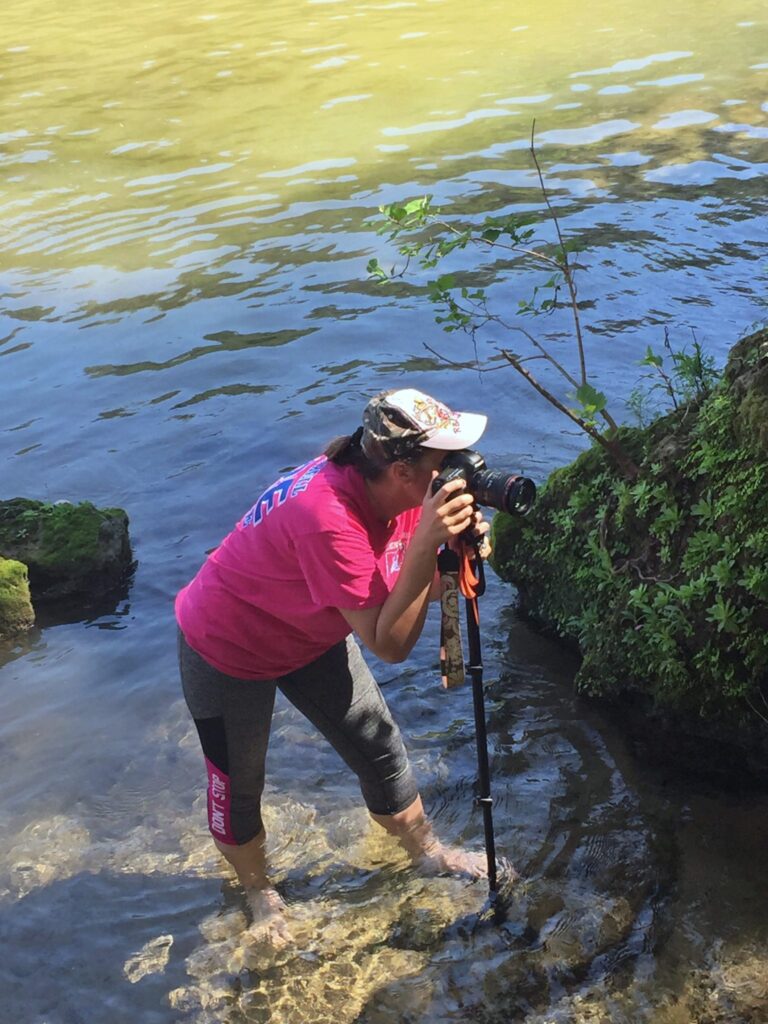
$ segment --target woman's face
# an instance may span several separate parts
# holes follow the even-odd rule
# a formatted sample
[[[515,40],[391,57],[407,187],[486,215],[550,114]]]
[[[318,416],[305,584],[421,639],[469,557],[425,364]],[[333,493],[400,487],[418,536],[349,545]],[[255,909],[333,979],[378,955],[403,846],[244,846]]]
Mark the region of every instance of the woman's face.
[[[422,503],[433,476],[433,471],[439,471],[448,453],[444,451],[427,449],[417,463],[398,463],[402,468],[400,479],[410,504],[406,507],[416,507]]]

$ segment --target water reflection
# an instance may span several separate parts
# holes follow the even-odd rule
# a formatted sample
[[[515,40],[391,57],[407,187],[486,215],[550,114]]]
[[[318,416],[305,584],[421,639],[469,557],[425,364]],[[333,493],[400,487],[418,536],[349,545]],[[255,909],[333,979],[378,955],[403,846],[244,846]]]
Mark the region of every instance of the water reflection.
[[[206,340],[216,341],[216,345],[200,346],[176,356],[162,363],[148,362],[120,365],[109,365],[86,367],[86,373],[94,377],[100,377],[109,375],[122,376],[149,371],[165,370],[209,354],[248,349],[255,346],[265,346],[272,347],[286,344],[313,333],[312,328],[301,331],[277,331],[273,333],[243,335],[236,331],[226,331],[204,336]],[[254,394],[260,394],[269,389],[264,387],[253,390]]]
[[[544,476],[582,446],[537,400],[501,372],[479,377],[466,338],[440,334],[417,278],[385,293],[365,279],[366,260],[389,255],[367,223],[380,204],[429,192],[458,220],[543,206],[527,151],[535,114],[537,148],[565,231],[585,245],[580,291],[595,373],[621,398],[636,382],[634,363],[665,332],[687,341],[691,327],[718,359],[762,309],[755,265],[763,256],[765,10],[761,1],[667,7],[601,0],[577,11],[563,1],[466,7],[458,2],[243,4],[232,1],[73,5],[39,8],[21,0],[4,12],[0,305],[3,483],[7,492],[126,506],[141,562],[129,603],[85,612],[88,621],[50,622],[0,653],[0,926],[4,1004],[10,1017],[257,1022],[452,1020],[579,1024],[760,1020],[767,1002],[759,968],[768,942],[762,920],[761,798],[723,799],[670,790],[629,757],[619,737],[572,697],[569,659],[505,615],[510,592],[491,588],[485,626],[496,821],[500,848],[523,872],[506,925],[495,929],[478,920],[484,886],[416,876],[368,826],[346,774],[286,707],[277,712],[270,770],[273,860],[297,930],[297,952],[275,957],[244,942],[245,911],[205,836],[197,747],[179,702],[170,638],[171,596],[275,470],[302,461],[358,415],[361,397],[404,380],[492,413],[485,452],[491,462]],[[440,693],[429,646],[401,671],[378,669],[409,742],[430,808],[444,837],[480,849],[483,826],[472,801],[475,769],[469,705]],[[458,265],[512,309],[534,282],[504,262]],[[557,310],[545,327],[563,348],[569,325]]]

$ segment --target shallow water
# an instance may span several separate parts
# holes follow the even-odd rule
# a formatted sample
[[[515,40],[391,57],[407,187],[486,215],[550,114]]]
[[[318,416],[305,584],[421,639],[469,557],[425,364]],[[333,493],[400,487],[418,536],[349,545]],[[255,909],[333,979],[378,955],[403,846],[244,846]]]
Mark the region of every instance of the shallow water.
[[[243,943],[243,903],[208,848],[200,758],[175,681],[171,597],[279,467],[296,464],[357,418],[364,396],[405,381],[492,416],[482,448],[490,463],[542,478],[583,444],[509,374],[458,370],[427,353],[424,341],[456,361],[472,359],[468,340],[441,334],[424,297],[411,287],[394,297],[365,280],[369,256],[393,256],[366,224],[380,203],[430,192],[462,214],[542,205],[526,149],[534,117],[538,151],[565,227],[587,244],[580,287],[593,367],[621,411],[647,346],[699,338],[718,359],[764,310],[767,24],[762,2],[702,3],[486,4],[470,13],[454,0],[393,3],[283,2],[247,10],[229,0],[118,5],[83,0],[43,12],[26,0],[6,6],[0,57],[0,363],[2,494],[125,506],[139,563],[132,587],[117,605],[71,622],[44,619],[28,640],[0,651],[0,972],[2,1021],[337,1021],[765,1021],[765,797],[688,788],[635,759],[613,727],[571,695],[571,659],[516,620],[510,590],[492,579],[482,610],[497,842],[522,875],[503,928],[476,919],[486,896],[483,884],[418,878],[385,840],[369,831],[354,784],[289,706],[278,706],[270,752],[268,810],[273,864],[295,925],[296,949],[275,956]],[[470,691],[441,692],[436,669],[437,624],[432,619],[420,647],[403,667],[375,666],[403,729],[437,830],[448,840],[482,849],[482,821],[472,802],[475,769]],[[515,306],[532,280],[497,266],[484,268],[495,296]],[[544,326],[556,337],[567,325],[558,312]]]

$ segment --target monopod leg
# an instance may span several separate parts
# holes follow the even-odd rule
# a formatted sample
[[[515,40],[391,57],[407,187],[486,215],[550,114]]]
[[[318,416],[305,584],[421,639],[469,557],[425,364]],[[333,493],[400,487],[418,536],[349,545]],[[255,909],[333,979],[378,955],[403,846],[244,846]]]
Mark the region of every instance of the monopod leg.
[[[477,605],[477,598],[467,598],[466,602],[469,663],[467,667],[472,679],[473,700],[475,721],[479,790],[477,802],[482,807],[484,822],[485,842],[488,870],[489,896],[490,903],[493,907],[497,898],[497,870],[491,794],[487,736],[483,684],[483,671],[479,629],[479,615]]]

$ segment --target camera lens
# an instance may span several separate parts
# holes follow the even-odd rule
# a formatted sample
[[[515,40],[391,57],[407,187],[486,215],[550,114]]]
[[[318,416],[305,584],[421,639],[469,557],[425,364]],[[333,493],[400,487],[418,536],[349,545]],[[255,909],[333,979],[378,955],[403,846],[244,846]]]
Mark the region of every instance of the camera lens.
[[[529,478],[508,474],[498,470],[483,470],[476,473],[471,482],[472,491],[478,503],[512,514],[524,515],[531,509],[536,493],[535,484]]]

